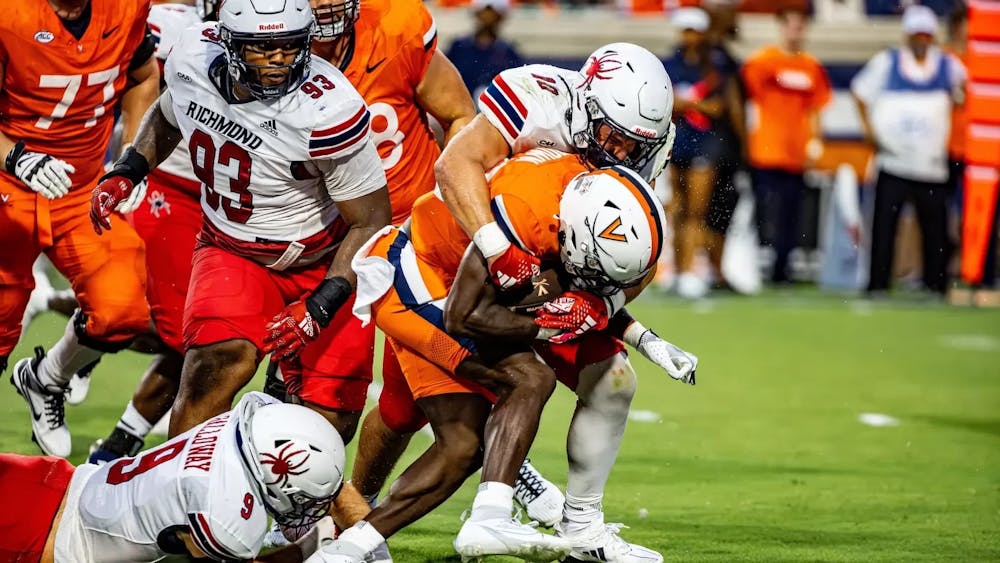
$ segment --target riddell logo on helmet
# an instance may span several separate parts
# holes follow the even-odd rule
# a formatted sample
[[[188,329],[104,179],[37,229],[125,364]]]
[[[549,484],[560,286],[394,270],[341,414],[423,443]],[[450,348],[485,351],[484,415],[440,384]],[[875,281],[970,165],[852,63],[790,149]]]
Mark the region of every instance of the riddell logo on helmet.
[[[656,138],[657,136],[656,131],[640,127],[636,126],[638,127],[634,127],[633,132],[638,135],[647,138]]]
[[[267,31],[279,31],[287,29],[284,22],[277,22],[275,23],[263,23],[258,25],[258,31],[264,32]]]

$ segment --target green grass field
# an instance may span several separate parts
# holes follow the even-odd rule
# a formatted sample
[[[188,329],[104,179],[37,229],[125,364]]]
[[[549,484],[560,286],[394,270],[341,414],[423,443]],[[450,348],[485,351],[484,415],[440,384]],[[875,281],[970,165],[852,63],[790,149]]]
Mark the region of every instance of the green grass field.
[[[647,418],[631,422],[604,501],[608,521],[626,523],[625,538],[661,550],[668,561],[1000,561],[1000,312],[950,308],[910,301],[869,304],[800,288],[753,299],[730,297],[694,304],[650,297],[633,308],[636,317],[701,358],[697,388],[677,384],[634,355],[641,386],[633,407]],[[68,421],[74,437],[74,462],[82,461],[91,442],[111,429],[148,359],[128,351],[102,362],[85,405],[68,408]],[[446,504],[390,541],[397,562],[458,561],[450,545],[462,511],[470,505],[476,484],[470,481]],[[565,435],[574,396],[560,387],[549,404],[531,461],[556,483],[565,483]],[[0,397],[0,451],[34,453],[25,406],[10,386]],[[32,345],[54,343],[65,321],[49,313],[36,320],[11,360],[27,355]],[[870,426],[858,421],[862,413],[880,413],[896,418],[896,426]],[[428,444],[427,436],[415,437],[407,460]]]

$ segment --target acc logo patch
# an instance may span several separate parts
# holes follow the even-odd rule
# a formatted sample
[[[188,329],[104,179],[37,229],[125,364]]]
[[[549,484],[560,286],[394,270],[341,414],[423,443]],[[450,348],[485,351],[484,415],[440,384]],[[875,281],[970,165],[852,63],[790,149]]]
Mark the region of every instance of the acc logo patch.
[[[34,35],[34,39],[38,42],[44,44],[48,44],[54,40],[54,35],[52,32],[45,30],[40,30]]]

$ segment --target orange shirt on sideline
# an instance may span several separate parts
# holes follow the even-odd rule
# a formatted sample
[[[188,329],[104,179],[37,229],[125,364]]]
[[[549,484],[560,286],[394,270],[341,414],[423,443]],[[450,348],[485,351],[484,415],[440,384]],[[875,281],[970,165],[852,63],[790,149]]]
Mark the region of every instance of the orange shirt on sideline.
[[[832,91],[828,76],[819,61],[807,53],[791,54],[776,46],[771,46],[758,51],[747,60],[742,69],[742,76],[750,104],[749,125],[749,155],[751,164],[756,167],[784,169],[793,172],[802,172],[806,162],[806,144],[813,134],[809,117],[811,113],[821,110],[830,100]]]

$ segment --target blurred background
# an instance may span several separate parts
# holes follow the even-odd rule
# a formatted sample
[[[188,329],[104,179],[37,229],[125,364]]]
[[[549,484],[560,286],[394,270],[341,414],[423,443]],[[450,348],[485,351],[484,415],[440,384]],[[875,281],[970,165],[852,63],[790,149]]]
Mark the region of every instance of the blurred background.
[[[675,253],[663,258],[658,288],[688,298],[701,298],[714,291],[756,294],[764,287],[803,284],[883,300],[891,287],[904,295],[962,305],[996,306],[996,178],[1000,155],[1000,28],[997,3],[954,0],[674,0],[562,1],[438,0],[431,4],[443,48],[458,68],[475,96],[500,69],[537,62],[578,69],[595,46],[614,41],[633,41],[661,55],[675,84],[675,120],[679,130],[672,167],[656,184],[672,219]],[[926,92],[921,66],[948,74],[930,99],[945,91],[948,107],[877,86],[893,73],[886,61],[890,49],[908,56],[915,48],[931,51],[914,69],[916,79],[902,89]],[[876,225],[876,192],[885,193]],[[902,99],[903,110],[884,110],[895,99]],[[931,161],[936,170],[908,173]],[[916,165],[900,160],[896,153],[908,154]],[[871,61],[865,80],[854,80]]]

